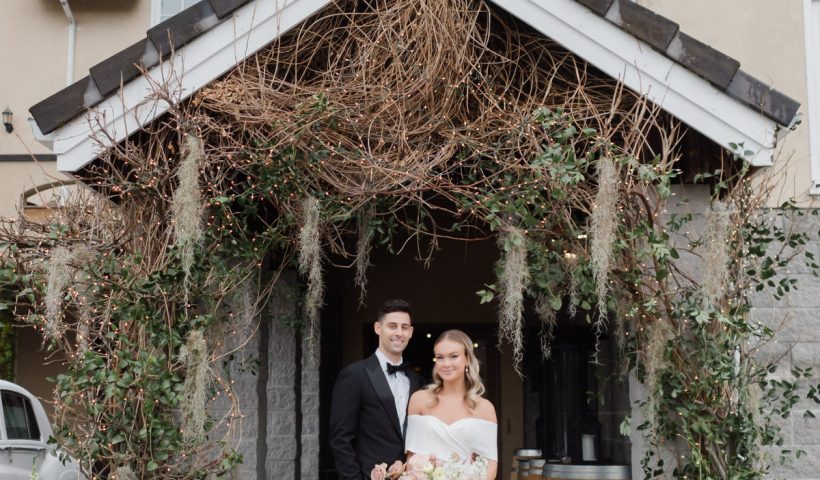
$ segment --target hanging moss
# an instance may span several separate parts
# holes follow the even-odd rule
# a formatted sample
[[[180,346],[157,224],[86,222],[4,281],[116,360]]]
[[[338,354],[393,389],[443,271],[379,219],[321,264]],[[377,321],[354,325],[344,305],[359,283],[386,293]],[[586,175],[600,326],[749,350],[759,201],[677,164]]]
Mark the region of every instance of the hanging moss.
[[[703,236],[704,252],[702,261],[703,271],[703,277],[702,286],[704,306],[708,307],[723,297],[723,293],[726,291],[729,278],[729,253],[730,213],[726,205],[720,201],[714,201],[708,213],[705,231]]]
[[[207,418],[206,402],[210,371],[210,362],[206,340],[200,330],[193,330],[188,335],[187,341],[180,351],[180,361],[184,362],[186,374],[181,409],[184,421],[182,431],[186,440],[193,443],[199,443],[205,438],[205,425]]]
[[[324,282],[321,261],[321,236],[322,232],[320,202],[312,197],[308,197],[303,204],[303,213],[302,226],[299,232],[299,272],[307,278],[307,290],[304,303],[304,317],[308,326],[308,338],[313,338],[319,321],[319,313],[323,303],[324,291]]]
[[[513,355],[516,368],[520,365],[524,353],[523,334],[523,321],[525,293],[529,283],[530,277],[529,265],[527,261],[527,241],[522,231],[517,228],[511,227],[504,230],[499,237],[499,243],[502,249],[502,254],[499,263],[499,290],[500,294],[499,303],[499,336],[502,341],[510,342],[513,348]]]
[[[186,134],[185,139],[184,155],[176,173],[178,185],[173,194],[172,204],[173,216],[172,220],[175,243],[181,249],[182,267],[185,274],[185,283],[189,284],[192,266],[195,260],[194,253],[203,240],[204,236],[202,223],[204,214],[204,205],[199,183],[199,166],[203,159],[204,152],[201,140],[193,134]]]

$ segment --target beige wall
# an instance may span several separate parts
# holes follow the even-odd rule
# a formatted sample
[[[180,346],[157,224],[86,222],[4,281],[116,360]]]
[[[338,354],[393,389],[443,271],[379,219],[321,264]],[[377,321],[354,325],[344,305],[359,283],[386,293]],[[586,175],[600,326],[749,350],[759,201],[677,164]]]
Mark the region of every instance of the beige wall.
[[[27,112],[31,106],[66,86],[68,22],[58,0],[3,0],[0,18],[0,31],[6,41],[2,57],[3,73],[0,77],[0,110],[8,105],[14,113],[14,132],[10,134],[0,130],[0,154],[37,153],[48,153],[47,149],[34,140],[26,119],[31,115]],[[150,21],[151,0],[124,0],[110,1],[88,0],[69,0],[77,25],[74,73],[75,81],[87,75],[90,67],[144,37]]]
[[[26,190],[36,186],[51,182],[64,177],[56,171],[56,162],[39,162],[33,161],[26,161],[0,162],[0,217],[9,218],[16,216],[21,194]]]
[[[808,190],[810,186],[811,172],[809,153],[808,97],[807,92],[803,4],[801,0],[637,0],[640,4],[680,24],[681,30],[739,61],[743,70],[801,103],[800,111],[803,115],[803,123],[787,135],[781,146],[780,158],[791,160],[778,181],[783,191],[777,192],[775,202],[793,196],[803,201],[809,201]]]

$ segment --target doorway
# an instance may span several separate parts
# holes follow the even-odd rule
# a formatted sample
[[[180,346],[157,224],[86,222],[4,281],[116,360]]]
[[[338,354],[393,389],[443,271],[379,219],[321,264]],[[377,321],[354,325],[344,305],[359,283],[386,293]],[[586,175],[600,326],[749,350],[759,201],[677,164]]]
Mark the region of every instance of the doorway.
[[[498,257],[498,249],[494,239],[468,241],[441,240],[428,267],[418,260],[419,252],[409,248],[397,254],[381,251],[374,252],[371,259],[365,305],[358,305],[359,292],[353,281],[352,269],[334,268],[328,272],[325,305],[322,312],[320,386],[320,467],[322,479],[335,479],[334,465],[327,438],[332,391],[336,375],[344,366],[367,357],[375,351],[377,343],[372,327],[379,305],[388,298],[406,299],[413,307],[414,334],[405,353],[405,360],[410,361],[425,379],[431,380],[433,344],[439,334],[448,329],[457,328],[466,332],[476,344],[488,397],[495,405],[499,422],[499,453],[502,466],[508,470],[513,449],[522,447],[522,400],[523,384],[512,368],[510,348],[497,348],[497,327],[496,304],[480,304],[476,291],[495,281],[494,265]]]

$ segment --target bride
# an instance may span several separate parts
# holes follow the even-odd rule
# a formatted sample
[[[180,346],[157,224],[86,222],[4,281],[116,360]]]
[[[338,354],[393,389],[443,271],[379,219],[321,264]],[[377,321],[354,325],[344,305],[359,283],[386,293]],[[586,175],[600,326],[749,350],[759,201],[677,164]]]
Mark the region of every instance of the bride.
[[[484,390],[479,374],[479,365],[474,353],[472,340],[461,330],[448,330],[441,334],[434,344],[435,364],[433,371],[433,383],[413,394],[409,401],[405,448],[409,459],[414,454],[432,454],[441,459],[449,459],[455,453],[461,459],[472,459],[479,455],[487,460],[487,480],[495,480],[497,473],[497,417],[492,403],[481,396]]]

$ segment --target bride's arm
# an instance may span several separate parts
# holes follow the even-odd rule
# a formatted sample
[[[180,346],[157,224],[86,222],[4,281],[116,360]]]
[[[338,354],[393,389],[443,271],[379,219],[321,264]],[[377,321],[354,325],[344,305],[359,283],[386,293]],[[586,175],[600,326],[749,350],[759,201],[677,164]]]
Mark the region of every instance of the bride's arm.
[[[478,403],[476,411],[476,416],[484,420],[486,420],[497,425],[497,416],[493,404],[489,401],[482,398]],[[487,471],[487,480],[495,480],[497,476],[498,464],[497,460],[488,460]]]
[[[423,407],[426,402],[424,399],[425,391],[423,390],[419,390],[412,394],[408,403],[408,410],[407,415],[418,415],[422,414]],[[409,461],[415,453],[407,449],[406,454],[406,460]],[[408,430],[407,434],[408,437],[410,433]]]

